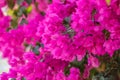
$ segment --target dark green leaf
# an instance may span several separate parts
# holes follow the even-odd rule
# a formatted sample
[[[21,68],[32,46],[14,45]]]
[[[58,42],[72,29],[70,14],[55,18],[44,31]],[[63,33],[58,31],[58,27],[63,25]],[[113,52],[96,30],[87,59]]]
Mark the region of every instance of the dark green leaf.
[[[48,3],[51,4],[52,2],[52,0],[48,0]]]
[[[20,12],[18,10],[14,10],[14,13],[12,13],[16,16],[18,16],[18,12]]]
[[[15,19],[11,20],[11,26],[12,28],[16,28],[18,26],[18,22],[16,17]]]
[[[32,0],[24,0],[29,4],[33,3],[32,2]]]
[[[11,29],[11,27],[8,27],[6,30],[8,33]]]
[[[92,17],[93,16],[97,13],[97,11],[94,7],[91,13]]]
[[[12,9],[13,9],[14,5],[15,5],[14,0],[6,0],[7,3],[9,8]]]
[[[70,17],[66,17],[65,19],[64,17],[63,24],[67,29],[70,25],[69,26],[70,21]]]
[[[11,78],[11,80],[17,80],[15,78]]]
[[[87,64],[87,53],[86,56],[80,61],[77,60],[77,58],[72,62],[70,64],[71,66],[76,67],[80,69],[81,73],[83,73],[85,68],[85,64]]]
[[[27,7],[23,6],[21,8],[20,6],[19,12],[20,12],[26,16],[27,18],[27,13],[26,8]]]
[[[21,80],[26,80],[26,78],[24,77],[22,77]]]
[[[43,16],[45,16],[45,12],[41,11],[40,14]]]
[[[16,10],[14,10],[14,15],[17,17],[21,17],[25,12],[26,8],[23,6],[21,7],[20,7]]]
[[[23,0],[17,0],[17,4],[20,5],[25,1]]]
[[[97,70],[94,68],[91,70],[90,71],[90,78],[94,77],[93,76],[98,74]]]
[[[70,67],[65,67],[64,72],[65,75],[69,75],[70,73]]]
[[[28,21],[24,18],[23,17],[20,23],[22,26],[24,24],[28,24]]]
[[[33,47],[32,51],[37,55],[41,54],[40,53],[39,50],[39,46],[35,46],[37,47]]]
[[[24,45],[26,47],[30,46],[29,45],[29,44],[25,42]]]
[[[44,47],[44,44],[39,42],[38,43],[37,41],[36,46],[43,47]]]
[[[110,36],[110,32],[108,30],[104,29],[103,32],[105,36],[106,40],[108,40]]]
[[[105,76],[104,78],[103,73],[99,73],[99,74],[92,77],[92,80],[105,80]]]

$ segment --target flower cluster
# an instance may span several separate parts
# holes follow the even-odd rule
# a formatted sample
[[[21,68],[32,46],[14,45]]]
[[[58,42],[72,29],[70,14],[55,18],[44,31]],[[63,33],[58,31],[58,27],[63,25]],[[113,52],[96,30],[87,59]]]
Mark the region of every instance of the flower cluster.
[[[83,80],[89,78],[90,72],[93,68],[96,68],[100,66],[100,62],[98,58],[103,55],[107,54],[111,57],[113,56],[115,51],[120,49],[120,12],[120,0],[110,0],[109,4],[108,1],[104,0],[32,0],[20,0],[20,3],[16,0],[11,0],[17,4],[13,6],[14,15],[20,15],[17,13],[15,13],[16,9],[16,6],[21,9],[19,11],[24,13],[17,20],[18,22],[17,27],[14,28],[11,24],[15,16],[5,16],[2,11],[2,7],[7,5],[7,8],[11,8],[9,4],[10,0],[3,0],[4,1],[0,1],[0,9],[1,7],[0,14],[0,50],[3,54],[1,55],[5,58],[8,58],[8,61],[11,67],[8,73],[2,73],[0,76],[0,80],[9,80],[7,79],[16,80]],[[25,18],[26,16],[27,23],[21,25],[21,19]],[[29,12],[29,7],[32,7],[32,10]],[[28,11],[29,13],[28,13],[24,11]]]

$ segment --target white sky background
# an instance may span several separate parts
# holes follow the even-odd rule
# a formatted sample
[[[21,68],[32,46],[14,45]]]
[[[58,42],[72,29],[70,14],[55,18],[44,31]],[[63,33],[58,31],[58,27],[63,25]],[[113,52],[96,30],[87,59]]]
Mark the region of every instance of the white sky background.
[[[3,59],[2,57],[2,53],[0,51],[0,74],[3,72],[8,72],[10,67],[9,63],[8,65],[8,60],[7,59]],[[2,9],[4,15],[6,16],[7,15],[6,11],[7,13],[7,6],[4,6]]]
[[[3,59],[1,55],[1,51],[0,53],[0,74],[3,72],[8,72],[10,67],[8,63],[7,59]]]

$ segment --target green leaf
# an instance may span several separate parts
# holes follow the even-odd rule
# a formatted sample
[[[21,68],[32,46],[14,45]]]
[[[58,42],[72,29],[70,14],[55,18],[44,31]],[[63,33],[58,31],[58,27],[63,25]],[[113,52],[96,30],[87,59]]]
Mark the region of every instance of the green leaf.
[[[26,78],[24,77],[22,77],[21,80],[26,80]]]
[[[70,67],[65,67],[64,72],[65,75],[69,75],[70,73]]]
[[[46,13],[42,11],[39,13],[43,16],[45,16]]]
[[[32,51],[37,55],[41,54],[40,53],[39,50],[39,46],[35,46],[37,47],[33,47]]]
[[[48,3],[51,4],[52,2],[52,0],[48,0]]]
[[[108,30],[104,29],[103,32],[105,36],[106,40],[108,40],[110,36],[110,32]]]
[[[43,47],[44,47],[44,44],[38,42],[37,41],[36,46]]]
[[[85,64],[87,64],[87,55],[88,57],[87,53],[84,58],[80,61],[77,60],[77,58],[72,62],[70,64],[71,66],[76,67],[80,69],[81,73],[83,73],[85,68]]]
[[[93,76],[92,80],[105,80],[104,76],[102,74],[98,74],[100,75]]]
[[[98,74],[97,70],[94,68],[91,70],[90,71],[90,78],[94,77],[93,76]]]
[[[18,19],[16,18],[12,20],[11,21],[11,26],[12,28],[16,28],[18,25]]]
[[[25,6],[21,6],[23,7],[20,7],[19,11],[27,17],[26,7]]]
[[[30,13],[32,10],[32,6],[30,6],[26,9],[27,13]]]
[[[17,80],[15,78],[11,78],[11,80]]]
[[[24,45],[26,47],[30,46],[29,45],[29,44],[25,42]]]
[[[25,1],[23,0],[17,0],[17,4],[20,5]]]
[[[70,17],[65,17],[63,21],[63,25],[67,28],[69,28],[70,24],[69,26],[71,20]]]
[[[18,13],[17,11],[17,16],[20,17],[21,17],[23,13],[24,12],[20,11]]]
[[[37,42],[35,47],[32,47],[32,51],[37,55],[39,55],[40,54],[39,49],[41,46],[43,49],[44,46],[45,45],[39,42]]]
[[[18,10],[14,10],[13,14],[16,16],[18,16]]]
[[[26,7],[22,6],[20,7],[16,10],[14,10],[14,14],[16,17],[20,17],[25,13],[26,9]]]
[[[32,0],[24,0],[29,4],[33,3],[32,2]]]
[[[28,21],[24,18],[23,17],[20,23],[22,26],[24,24],[28,24]]]
[[[15,5],[14,0],[6,0],[7,3],[9,8],[12,9],[13,9],[14,5]]]

